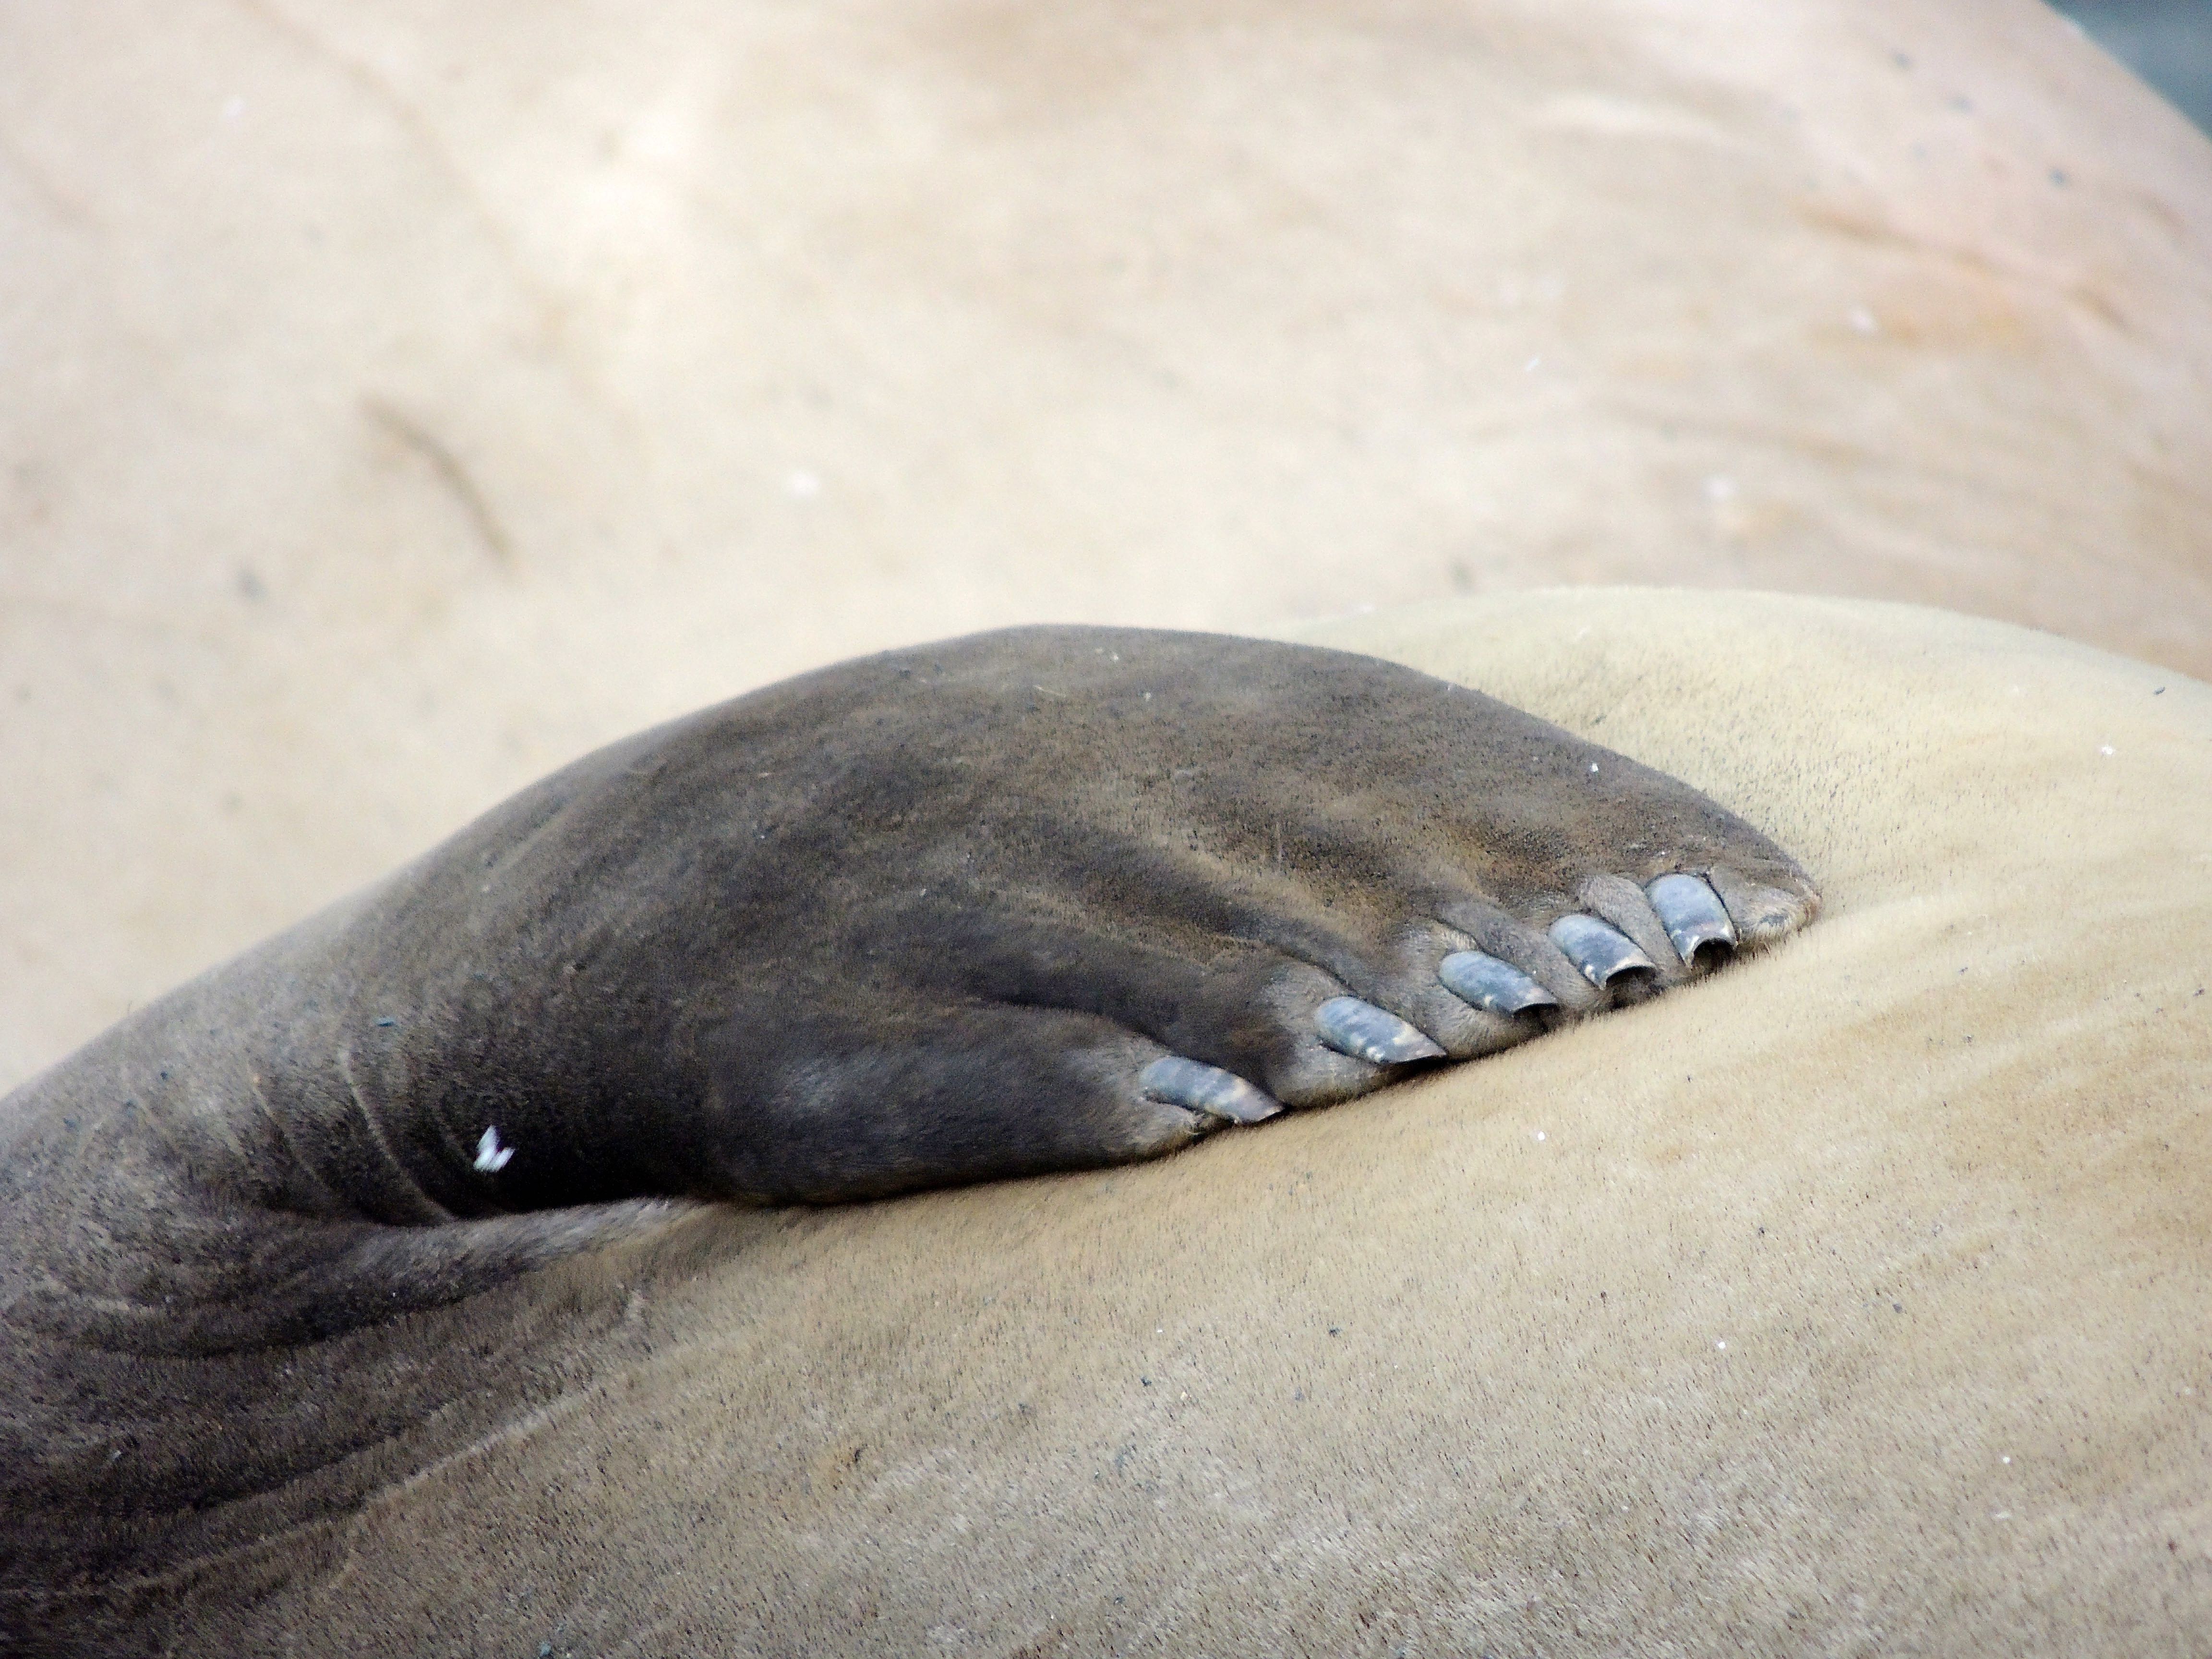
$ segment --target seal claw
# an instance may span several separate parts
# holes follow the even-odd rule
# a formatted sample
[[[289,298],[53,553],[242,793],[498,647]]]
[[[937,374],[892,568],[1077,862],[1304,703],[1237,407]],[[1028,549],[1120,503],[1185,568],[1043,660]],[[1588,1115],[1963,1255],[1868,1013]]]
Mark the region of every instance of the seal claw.
[[[1629,937],[1601,921],[1581,913],[1571,913],[1554,921],[1549,930],[1550,938],[1592,984],[1601,988],[1620,974],[1638,970],[1656,971],[1656,966]]]
[[[1323,1043],[1340,1053],[1381,1066],[1445,1057],[1446,1051],[1415,1027],[1394,1014],[1356,998],[1340,995],[1323,1002],[1316,1012],[1316,1031]]]
[[[1139,1084],[1146,1096],[1241,1125],[1258,1123],[1283,1111],[1281,1103],[1234,1073],[1180,1056],[1166,1056],[1151,1062],[1139,1076]]]
[[[1511,1015],[1540,1006],[1557,1006],[1557,999],[1534,979],[1504,961],[1480,951],[1465,951],[1449,955],[1438,964],[1437,977],[1449,991],[1469,1005],[1495,1013]]]
[[[1645,893],[1680,957],[1686,964],[1694,966],[1697,951],[1711,945],[1732,951],[1736,944],[1736,933],[1717,894],[1705,880],[1693,875],[1671,874],[1657,878],[1646,885]]]

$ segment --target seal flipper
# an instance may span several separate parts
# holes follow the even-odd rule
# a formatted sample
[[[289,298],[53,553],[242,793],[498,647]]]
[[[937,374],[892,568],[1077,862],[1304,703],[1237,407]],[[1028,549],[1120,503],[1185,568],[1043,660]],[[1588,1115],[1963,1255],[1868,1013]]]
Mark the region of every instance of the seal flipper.
[[[1721,927],[1751,947],[1803,925],[1819,902],[1802,871],[1752,827],[1679,783],[1477,694],[1370,658],[1218,635],[1039,628],[852,662],[737,700],[594,754],[514,799],[375,889],[263,947],[134,1022],[128,1052],[173,1058],[196,1098],[164,1127],[188,1174],[270,1217],[263,1297],[276,1330],[312,1328],[318,1295],[339,1321],[452,1298],[588,1243],[599,1223],[522,1221],[512,1215],[659,1197],[824,1201],[1153,1156],[1259,1113],[1253,1101],[1316,1107],[1378,1088],[1414,1065],[1479,1056],[1711,967]],[[1209,1110],[1201,1071],[1249,1089],[1238,1109]]]
[[[365,905],[328,959],[332,1017],[294,1052],[287,1109],[355,1126],[333,1187],[380,1193],[376,1218],[403,1220],[410,1201],[457,1216],[659,1194],[817,1203],[1153,1156],[1235,1120],[1142,1079],[1165,1060],[1212,1069],[1291,1107],[1349,1099],[1438,1058],[1468,1059],[1679,983],[1717,964],[1722,931],[1754,946],[1809,920],[1818,896],[1801,870],[1754,829],[1679,783],[1477,694],[1369,658],[1214,635],[1030,629],[861,660],[762,691],[589,757],[472,826]],[[342,1091],[318,1073],[315,1054],[354,1055]]]

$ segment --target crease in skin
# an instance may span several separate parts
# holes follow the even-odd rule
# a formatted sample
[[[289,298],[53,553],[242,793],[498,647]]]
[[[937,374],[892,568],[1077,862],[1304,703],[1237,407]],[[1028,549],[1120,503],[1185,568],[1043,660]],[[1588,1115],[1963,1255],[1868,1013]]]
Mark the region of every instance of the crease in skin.
[[[580,1413],[605,1384],[568,1385],[555,1399],[543,1403],[520,1417],[500,1425],[396,1480],[381,1483],[334,1527],[343,1554],[318,1587],[325,1594],[337,1589],[346,1580],[358,1558],[362,1535],[374,1517],[392,1510],[417,1492],[465,1465],[475,1463],[496,1450],[524,1444]],[[332,1526],[328,1521],[305,1523],[285,1531],[291,1535],[302,1535]],[[287,1534],[278,1534],[241,1548],[259,1547]]]
[[[322,1179],[312,1162],[303,1157],[293,1140],[282,1116],[268,1098],[264,1079],[257,1069],[248,1067],[244,1075],[258,1116],[273,1137],[283,1158],[287,1180],[310,1183],[325,1202],[322,1208],[307,1214],[333,1215],[348,1213],[349,1207],[340,1194]],[[356,1103],[361,1104],[356,1091]]]
[[[54,1595],[46,1605],[58,1611],[74,1602],[105,1600],[113,1590],[143,1591],[185,1587],[212,1569],[253,1560],[289,1542],[321,1534],[336,1538],[345,1552],[318,1586],[319,1594],[335,1587],[358,1558],[362,1534],[375,1516],[452,1470],[474,1462],[502,1447],[524,1443],[585,1409],[602,1384],[566,1386],[556,1397],[447,1453],[402,1479],[378,1483],[343,1516],[317,1516],[185,1560],[161,1571],[106,1575],[98,1584]]]
[[[336,1048],[333,1060],[357,1114],[389,1170],[396,1176],[401,1191],[414,1201],[420,1212],[419,1220],[434,1224],[456,1220],[454,1213],[433,1198],[401,1161],[386,1134],[380,1116],[364,1097],[351,1066],[351,1045],[341,1042]]]
[[[254,1286],[268,1306],[243,1307],[233,1316],[217,1311],[238,1305],[240,1298],[201,1304],[198,1320],[188,1319],[169,1343],[101,1346],[120,1352],[177,1353],[207,1358],[274,1352],[386,1323],[397,1317],[456,1304],[580,1253],[650,1232],[696,1208],[696,1201],[678,1197],[655,1197],[556,1207],[429,1225],[360,1221],[345,1224],[353,1237],[334,1251],[325,1248],[316,1223],[300,1220],[289,1272],[267,1274]]]
[[[484,490],[454,451],[428,427],[380,397],[364,397],[361,406],[368,418],[423,461],[443,488],[461,508],[492,564],[504,574],[513,576],[517,563],[514,544]]]

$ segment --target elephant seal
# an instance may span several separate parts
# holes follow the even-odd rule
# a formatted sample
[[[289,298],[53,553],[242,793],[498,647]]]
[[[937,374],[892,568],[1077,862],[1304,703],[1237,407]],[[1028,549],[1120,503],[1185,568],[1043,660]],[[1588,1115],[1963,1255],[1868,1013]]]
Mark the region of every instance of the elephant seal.
[[[636,1235],[678,1200],[817,1204],[1118,1164],[1180,1148],[1217,1128],[1363,1095],[1425,1063],[1495,1053],[1559,1022],[1649,996],[1812,918],[1817,890],[1773,842],[1688,787],[1480,694],[1375,659],[1310,647],[1144,630],[1051,627],[998,633],[861,659],[760,691],[599,751],[526,791],[391,878],[143,1009],[0,1105],[0,1316],[6,1328],[4,1526],[11,1644],[69,1649],[70,1608],[179,1565],[177,1540],[311,1481],[358,1449],[361,1401],[303,1417],[303,1355],[466,1300],[586,1247]]]

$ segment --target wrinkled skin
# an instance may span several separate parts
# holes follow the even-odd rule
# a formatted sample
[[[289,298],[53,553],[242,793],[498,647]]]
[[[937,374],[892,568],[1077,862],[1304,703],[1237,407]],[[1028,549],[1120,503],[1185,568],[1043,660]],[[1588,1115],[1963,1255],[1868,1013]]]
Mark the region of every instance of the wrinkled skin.
[[[180,989],[9,1098],[2,1253],[9,1364],[9,1530],[51,1519],[9,1589],[53,1586],[134,1555],[133,1528],[173,1509],[247,1500],[336,1455],[312,1432],[278,1444],[229,1420],[189,1456],[117,1462],[150,1386],[131,1357],[204,1367],[192,1387],[247,1419],[283,1414],[270,1364],[305,1347],[453,1301],[653,1220],[657,1199],[830,1201],[1144,1158],[1183,1146],[1228,1121],[1148,1085],[1153,1064],[1176,1055],[1243,1079],[1243,1101],[1317,1107],[1371,1090],[1403,1072],[1323,1042],[1318,1011],[1347,994],[1407,1022],[1446,1056],[1472,1057],[1688,975],[1642,885],[1675,872],[1709,880],[1746,942],[1778,936],[1810,918],[1817,896],[1784,852],[1687,787],[1479,694],[1365,657],[1209,635],[1064,629],[1017,630],[860,660],[769,689],[601,750],[526,791],[382,884]],[[1443,987],[1438,963],[1470,949],[1514,965],[1553,1000],[1513,1015],[1477,1009]],[[1605,917],[1651,964],[1597,988],[1549,939],[1549,924],[1573,911]]]

